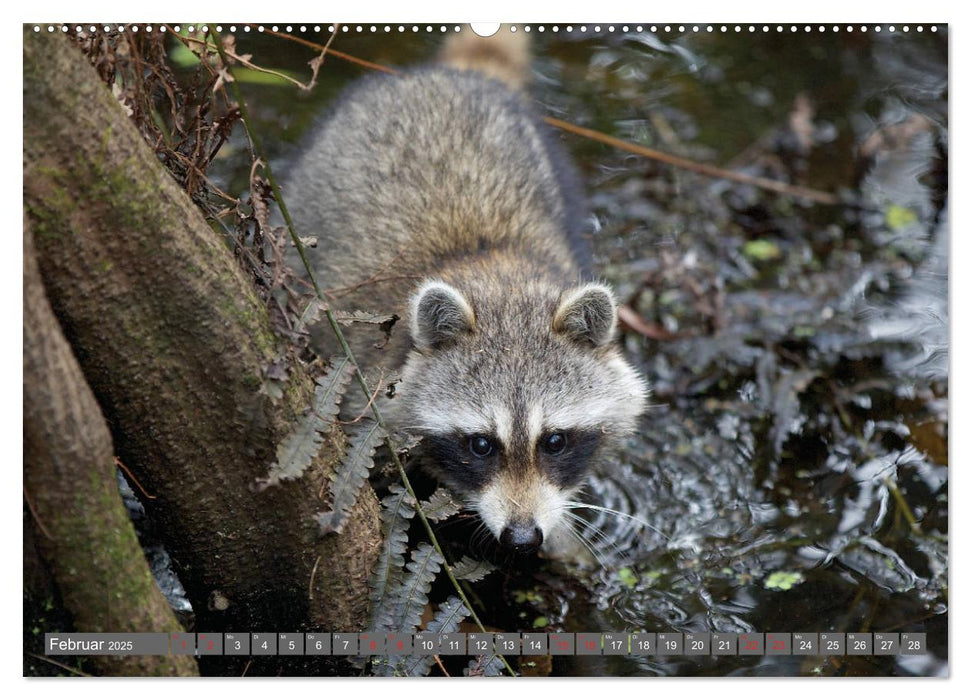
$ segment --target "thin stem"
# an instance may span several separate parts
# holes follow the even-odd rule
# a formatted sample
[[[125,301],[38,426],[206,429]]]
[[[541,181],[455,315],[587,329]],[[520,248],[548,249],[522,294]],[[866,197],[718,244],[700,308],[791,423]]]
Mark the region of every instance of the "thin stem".
[[[821,204],[832,205],[839,204],[840,200],[836,195],[811,188],[794,185],[771,179],[728,170],[659,151],[614,137],[598,131],[575,125],[553,117],[543,117],[544,122],[557,128],[622,150],[710,177],[727,179],[798,197],[802,197]]]
[[[883,477],[884,484],[889,490],[898,506],[899,510],[907,521],[913,531],[917,533],[921,533],[921,529],[917,520],[905,499],[894,481],[887,477]]]

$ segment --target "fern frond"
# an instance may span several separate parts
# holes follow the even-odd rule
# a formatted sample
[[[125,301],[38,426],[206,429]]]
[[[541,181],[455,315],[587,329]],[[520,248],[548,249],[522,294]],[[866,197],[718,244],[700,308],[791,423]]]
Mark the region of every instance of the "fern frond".
[[[372,613],[372,619],[380,626],[375,628],[390,630],[403,634],[412,634],[420,624],[423,611],[428,602],[428,595],[434,580],[440,570],[443,558],[429,542],[423,542],[411,553],[411,558],[406,567],[408,574],[389,591],[382,602],[382,608]],[[372,659],[372,673],[377,676],[396,676],[403,675],[405,665],[413,663],[416,659],[383,656]]]
[[[427,631],[435,633],[445,633],[456,632],[461,624],[469,614],[470,611],[458,597],[453,595],[440,605],[438,611],[432,620],[425,626]]]
[[[325,423],[335,417],[339,411],[341,401],[346,391],[348,384],[354,373],[354,365],[347,357],[337,356],[330,359],[331,370],[326,376],[316,380],[313,413]]]
[[[484,578],[496,569],[494,565],[487,562],[474,559],[468,556],[464,556],[461,560],[452,566],[453,573],[457,579],[472,582],[477,582]]]
[[[338,311],[334,311],[333,314],[337,322],[342,325],[348,326],[354,323],[360,323],[373,325],[377,325],[380,331],[384,333],[384,340],[375,346],[379,348],[387,344],[390,340],[393,328],[395,324],[400,318],[397,314],[378,314],[361,311],[348,312]]]
[[[413,633],[421,623],[421,618],[433,582],[440,570],[444,558],[429,542],[423,542],[416,549],[406,567],[408,572],[395,593],[396,602],[394,618],[394,630],[404,634]]]
[[[437,522],[444,520],[453,515],[461,510],[462,506],[452,495],[446,488],[438,488],[431,496],[428,500],[421,503],[421,507],[427,519],[433,522]]]
[[[341,402],[353,373],[354,366],[346,356],[331,359],[331,368],[327,375],[317,380],[313,399],[310,411],[298,419],[296,426],[277,446],[275,462],[270,466],[268,476],[257,483],[257,490],[261,491],[271,486],[301,477],[319,452],[325,434],[331,429],[333,417],[337,415]]]
[[[472,659],[466,668],[465,675],[470,676],[476,676],[495,677],[502,676],[505,669],[502,659],[498,654],[486,654]]]
[[[385,324],[394,324],[400,317],[395,314],[380,314],[361,311],[355,311],[351,312],[334,310],[333,314],[335,318],[341,325],[348,326],[354,323],[362,323],[382,326]]]
[[[373,466],[373,456],[377,446],[386,438],[386,433],[375,421],[366,421],[350,438],[350,445],[348,451],[330,482],[330,491],[332,495],[332,505],[330,511],[319,513],[317,517],[322,533],[340,533],[357,499],[358,493],[366,481],[370,470]]]
[[[441,604],[433,619],[429,621],[425,629],[429,632],[438,634],[458,631],[460,625],[470,613],[468,609],[457,596],[450,596],[445,602]],[[398,665],[398,675],[413,676],[426,676],[434,663],[434,656],[415,656],[402,660],[405,662]]]
[[[381,515],[382,520],[383,542],[370,582],[372,608],[370,629],[393,631],[393,606],[389,601],[389,595],[401,582],[405,565],[404,555],[407,549],[407,531],[411,520],[415,514],[415,500],[401,484],[393,484],[390,489],[390,494],[383,499]]]

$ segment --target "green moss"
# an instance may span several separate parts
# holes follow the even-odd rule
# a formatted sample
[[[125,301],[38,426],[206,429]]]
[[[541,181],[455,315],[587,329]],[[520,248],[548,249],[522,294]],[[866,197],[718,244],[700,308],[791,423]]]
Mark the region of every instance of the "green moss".
[[[256,374],[251,373],[243,374],[242,380],[242,384],[245,389],[252,391],[257,391],[263,386],[263,381],[261,377]]]

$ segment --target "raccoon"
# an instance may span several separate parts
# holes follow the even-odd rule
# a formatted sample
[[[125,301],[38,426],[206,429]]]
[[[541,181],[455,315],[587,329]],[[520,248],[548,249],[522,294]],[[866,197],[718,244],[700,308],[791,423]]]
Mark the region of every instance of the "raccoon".
[[[284,190],[300,233],[320,238],[311,260],[321,283],[343,308],[394,311],[405,320],[408,333],[396,332],[385,346],[359,337],[352,346],[361,365],[401,373],[394,396],[381,407],[393,427],[422,437],[422,461],[434,476],[463,498],[501,544],[519,552],[560,556],[573,549],[567,508],[594,464],[634,426],[645,405],[648,385],[616,348],[617,302],[609,286],[589,280],[590,249],[582,228],[587,217],[577,173],[531,107],[523,91],[530,65],[526,37],[505,31],[487,40],[465,30],[448,41],[437,63],[397,75],[371,75],[359,81],[340,98],[303,148]]]

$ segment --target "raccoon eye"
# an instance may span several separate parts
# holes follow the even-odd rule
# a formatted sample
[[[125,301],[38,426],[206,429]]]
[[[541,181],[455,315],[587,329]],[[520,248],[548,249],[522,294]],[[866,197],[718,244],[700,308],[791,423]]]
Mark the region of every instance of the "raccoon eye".
[[[493,450],[493,444],[489,438],[481,435],[474,435],[469,440],[468,446],[471,453],[478,458],[484,458],[490,455]]]
[[[552,455],[558,455],[565,451],[568,442],[565,434],[560,432],[553,433],[546,437],[542,445],[543,448],[546,453]]]

